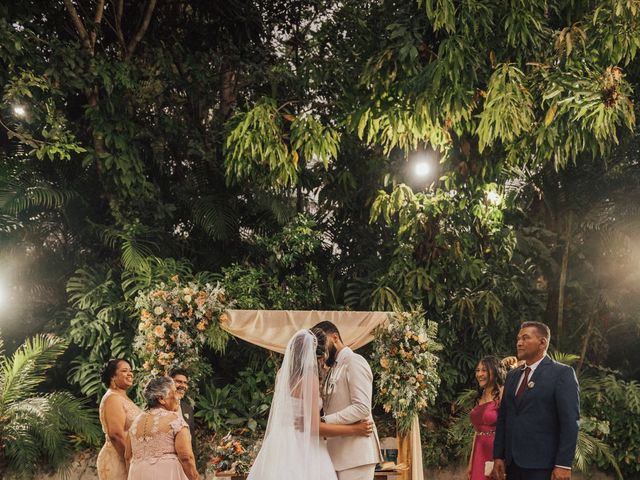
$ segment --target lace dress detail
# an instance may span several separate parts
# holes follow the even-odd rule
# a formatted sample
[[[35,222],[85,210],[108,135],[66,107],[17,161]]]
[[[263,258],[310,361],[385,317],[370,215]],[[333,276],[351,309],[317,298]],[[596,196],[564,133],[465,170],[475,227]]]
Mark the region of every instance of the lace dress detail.
[[[110,397],[116,394],[109,388],[102,398],[99,407],[99,416],[102,428],[105,435],[105,443],[98,456],[97,463],[97,471],[99,480],[123,480],[127,479],[127,473],[124,459],[117,451],[109,438],[107,424],[105,416],[104,407],[105,401]],[[126,433],[128,431],[136,417],[143,411],[129,399],[120,395],[122,407],[125,412],[125,423],[124,428]]]
[[[178,413],[159,408],[150,410],[139,415],[134,421],[130,430],[130,437],[132,456],[128,479],[143,480],[147,479],[152,480],[162,479],[183,480],[187,478],[177,456],[175,445],[175,436],[184,428],[189,429],[188,425]]]

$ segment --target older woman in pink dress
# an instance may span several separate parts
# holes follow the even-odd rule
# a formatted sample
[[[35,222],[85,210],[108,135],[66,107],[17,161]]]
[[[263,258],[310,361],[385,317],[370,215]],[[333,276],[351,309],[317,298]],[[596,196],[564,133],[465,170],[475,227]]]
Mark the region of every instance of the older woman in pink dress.
[[[148,382],[143,393],[146,400],[148,409],[136,418],[130,428],[126,452],[126,457],[129,464],[128,480],[198,480],[199,478],[191,445],[191,435],[188,425],[178,412],[180,403],[173,380],[169,377],[155,377]]]
[[[470,419],[475,431],[473,445],[468,468],[468,480],[485,480],[491,477],[485,475],[485,463],[493,460],[493,445],[498,413],[506,374],[506,370],[502,362],[494,356],[488,356],[481,359],[476,368],[475,375],[478,386],[478,394],[475,407],[470,411]]]

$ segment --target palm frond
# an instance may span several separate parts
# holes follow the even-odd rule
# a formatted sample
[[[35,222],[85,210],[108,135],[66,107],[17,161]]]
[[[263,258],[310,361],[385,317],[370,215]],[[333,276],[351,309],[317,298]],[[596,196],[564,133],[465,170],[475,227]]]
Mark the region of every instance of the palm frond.
[[[76,192],[68,190],[62,190],[37,180],[33,182],[22,180],[15,178],[6,179],[0,183],[0,210],[11,215],[16,215],[31,208],[47,209],[58,208],[65,205],[68,201],[77,196]]]
[[[127,225],[125,229],[119,229],[106,227],[94,224],[93,227],[97,232],[102,242],[108,247],[115,250],[119,249],[121,253],[121,260],[122,264],[126,270],[142,271],[150,269],[149,259],[157,253],[159,246],[154,239],[157,237],[157,232],[154,233],[150,228],[140,224]]]
[[[199,199],[194,203],[192,213],[194,222],[203,228],[210,237],[215,240],[221,240],[230,238],[237,229],[237,213],[217,195],[209,195]]]
[[[608,445],[601,440],[580,429],[578,435],[575,458],[575,465],[577,470],[584,472],[588,472],[590,466],[594,459],[599,458],[605,459],[608,464],[614,469],[617,475],[618,479],[622,480],[623,478],[617,462]]]
[[[92,358],[86,358],[82,357],[72,361],[68,376],[69,381],[79,386],[82,394],[88,397],[92,397],[97,400],[104,391],[104,387],[101,379],[101,363]]]
[[[461,393],[455,400],[455,406],[459,409],[456,417],[454,417],[447,431],[448,443],[454,446],[458,458],[466,458],[470,455],[473,439],[473,427],[469,419],[469,413],[473,407],[475,398],[478,392],[472,389],[468,389]]]
[[[56,468],[69,458],[71,451],[71,435],[78,436],[96,446],[100,440],[100,429],[95,420],[96,416],[83,402],[76,399],[67,392],[55,392],[44,396],[28,398],[12,404],[6,411],[6,416],[10,419],[9,423],[12,441],[18,443],[20,449],[26,447],[26,452],[10,451],[8,456],[13,459],[13,469],[18,472],[26,472],[33,473],[37,467],[36,463],[42,458],[46,459],[49,465]]]
[[[37,440],[32,434],[28,423],[18,422],[10,422],[3,427],[3,434],[4,454],[8,462],[10,469],[19,474],[33,473],[37,468],[37,461],[39,454],[39,449],[37,444]]]
[[[0,390],[0,407],[27,397],[33,393],[38,385],[43,381],[45,371],[53,365],[58,357],[65,351],[67,344],[65,340],[57,336],[44,334],[35,336],[27,340],[18,349],[11,358],[3,357],[0,361],[0,369],[2,382]]]
[[[556,361],[567,365],[571,365],[576,363],[580,358],[580,356],[563,352],[556,351],[549,354]]]
[[[133,270],[124,272],[122,276],[122,287],[124,291],[124,298],[129,299],[134,298],[140,290],[148,289],[159,281],[168,281],[172,276],[177,275],[178,277],[185,278],[192,276],[192,269],[189,263],[183,260],[176,260],[172,258],[164,258],[152,257],[147,259],[149,267],[149,270]]]
[[[124,269],[136,271],[149,269],[148,258],[153,256],[154,252],[157,248],[157,245],[151,241],[140,238],[132,237],[128,237],[123,240],[121,247],[121,258]]]

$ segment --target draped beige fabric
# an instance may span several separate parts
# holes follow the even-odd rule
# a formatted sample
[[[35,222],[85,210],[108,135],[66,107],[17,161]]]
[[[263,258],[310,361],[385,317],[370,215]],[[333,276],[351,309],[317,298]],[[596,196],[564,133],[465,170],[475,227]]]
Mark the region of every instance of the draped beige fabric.
[[[389,312],[318,311],[278,310],[227,310],[220,320],[221,327],[230,334],[256,345],[283,354],[290,338],[300,329],[309,328],[322,321],[328,320],[336,325],[345,344],[355,350],[373,341],[373,329],[387,322]],[[416,417],[412,423],[412,430],[406,439],[399,441],[399,448],[405,451],[399,452],[399,460],[404,458],[411,467],[407,474],[411,480],[423,480],[422,456],[419,423]]]
[[[339,328],[344,344],[355,350],[365,345],[373,340],[372,331],[379,325],[387,321],[388,317],[388,312],[319,311],[268,310],[226,310],[227,315],[220,322],[223,329],[235,336],[258,346],[283,354],[290,338],[300,329],[309,328],[322,321],[329,320]]]

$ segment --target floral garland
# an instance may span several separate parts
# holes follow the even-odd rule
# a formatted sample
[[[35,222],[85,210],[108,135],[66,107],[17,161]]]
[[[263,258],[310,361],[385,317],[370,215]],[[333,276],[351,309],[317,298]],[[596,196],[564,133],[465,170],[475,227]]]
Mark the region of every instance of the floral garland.
[[[435,401],[440,383],[440,378],[437,371],[438,358],[435,353],[443,348],[436,341],[438,325],[434,322],[425,320],[423,312],[403,312],[390,314],[388,324],[378,327],[374,333],[374,341],[373,364],[379,380],[378,398],[386,412],[391,412],[397,423],[399,433],[403,435],[409,432],[412,420]]]
[[[134,347],[143,363],[144,376],[166,375],[174,368],[186,369],[195,379],[201,374],[203,368],[200,355],[204,343],[220,345],[221,338],[226,339],[226,333],[219,328],[218,320],[224,320],[225,310],[229,307],[224,289],[220,286],[207,283],[203,285],[194,281],[183,284],[177,276],[173,276],[168,284],[162,282],[149,291],[141,292],[136,299],[136,307],[140,312],[140,320],[136,337],[134,341]]]

